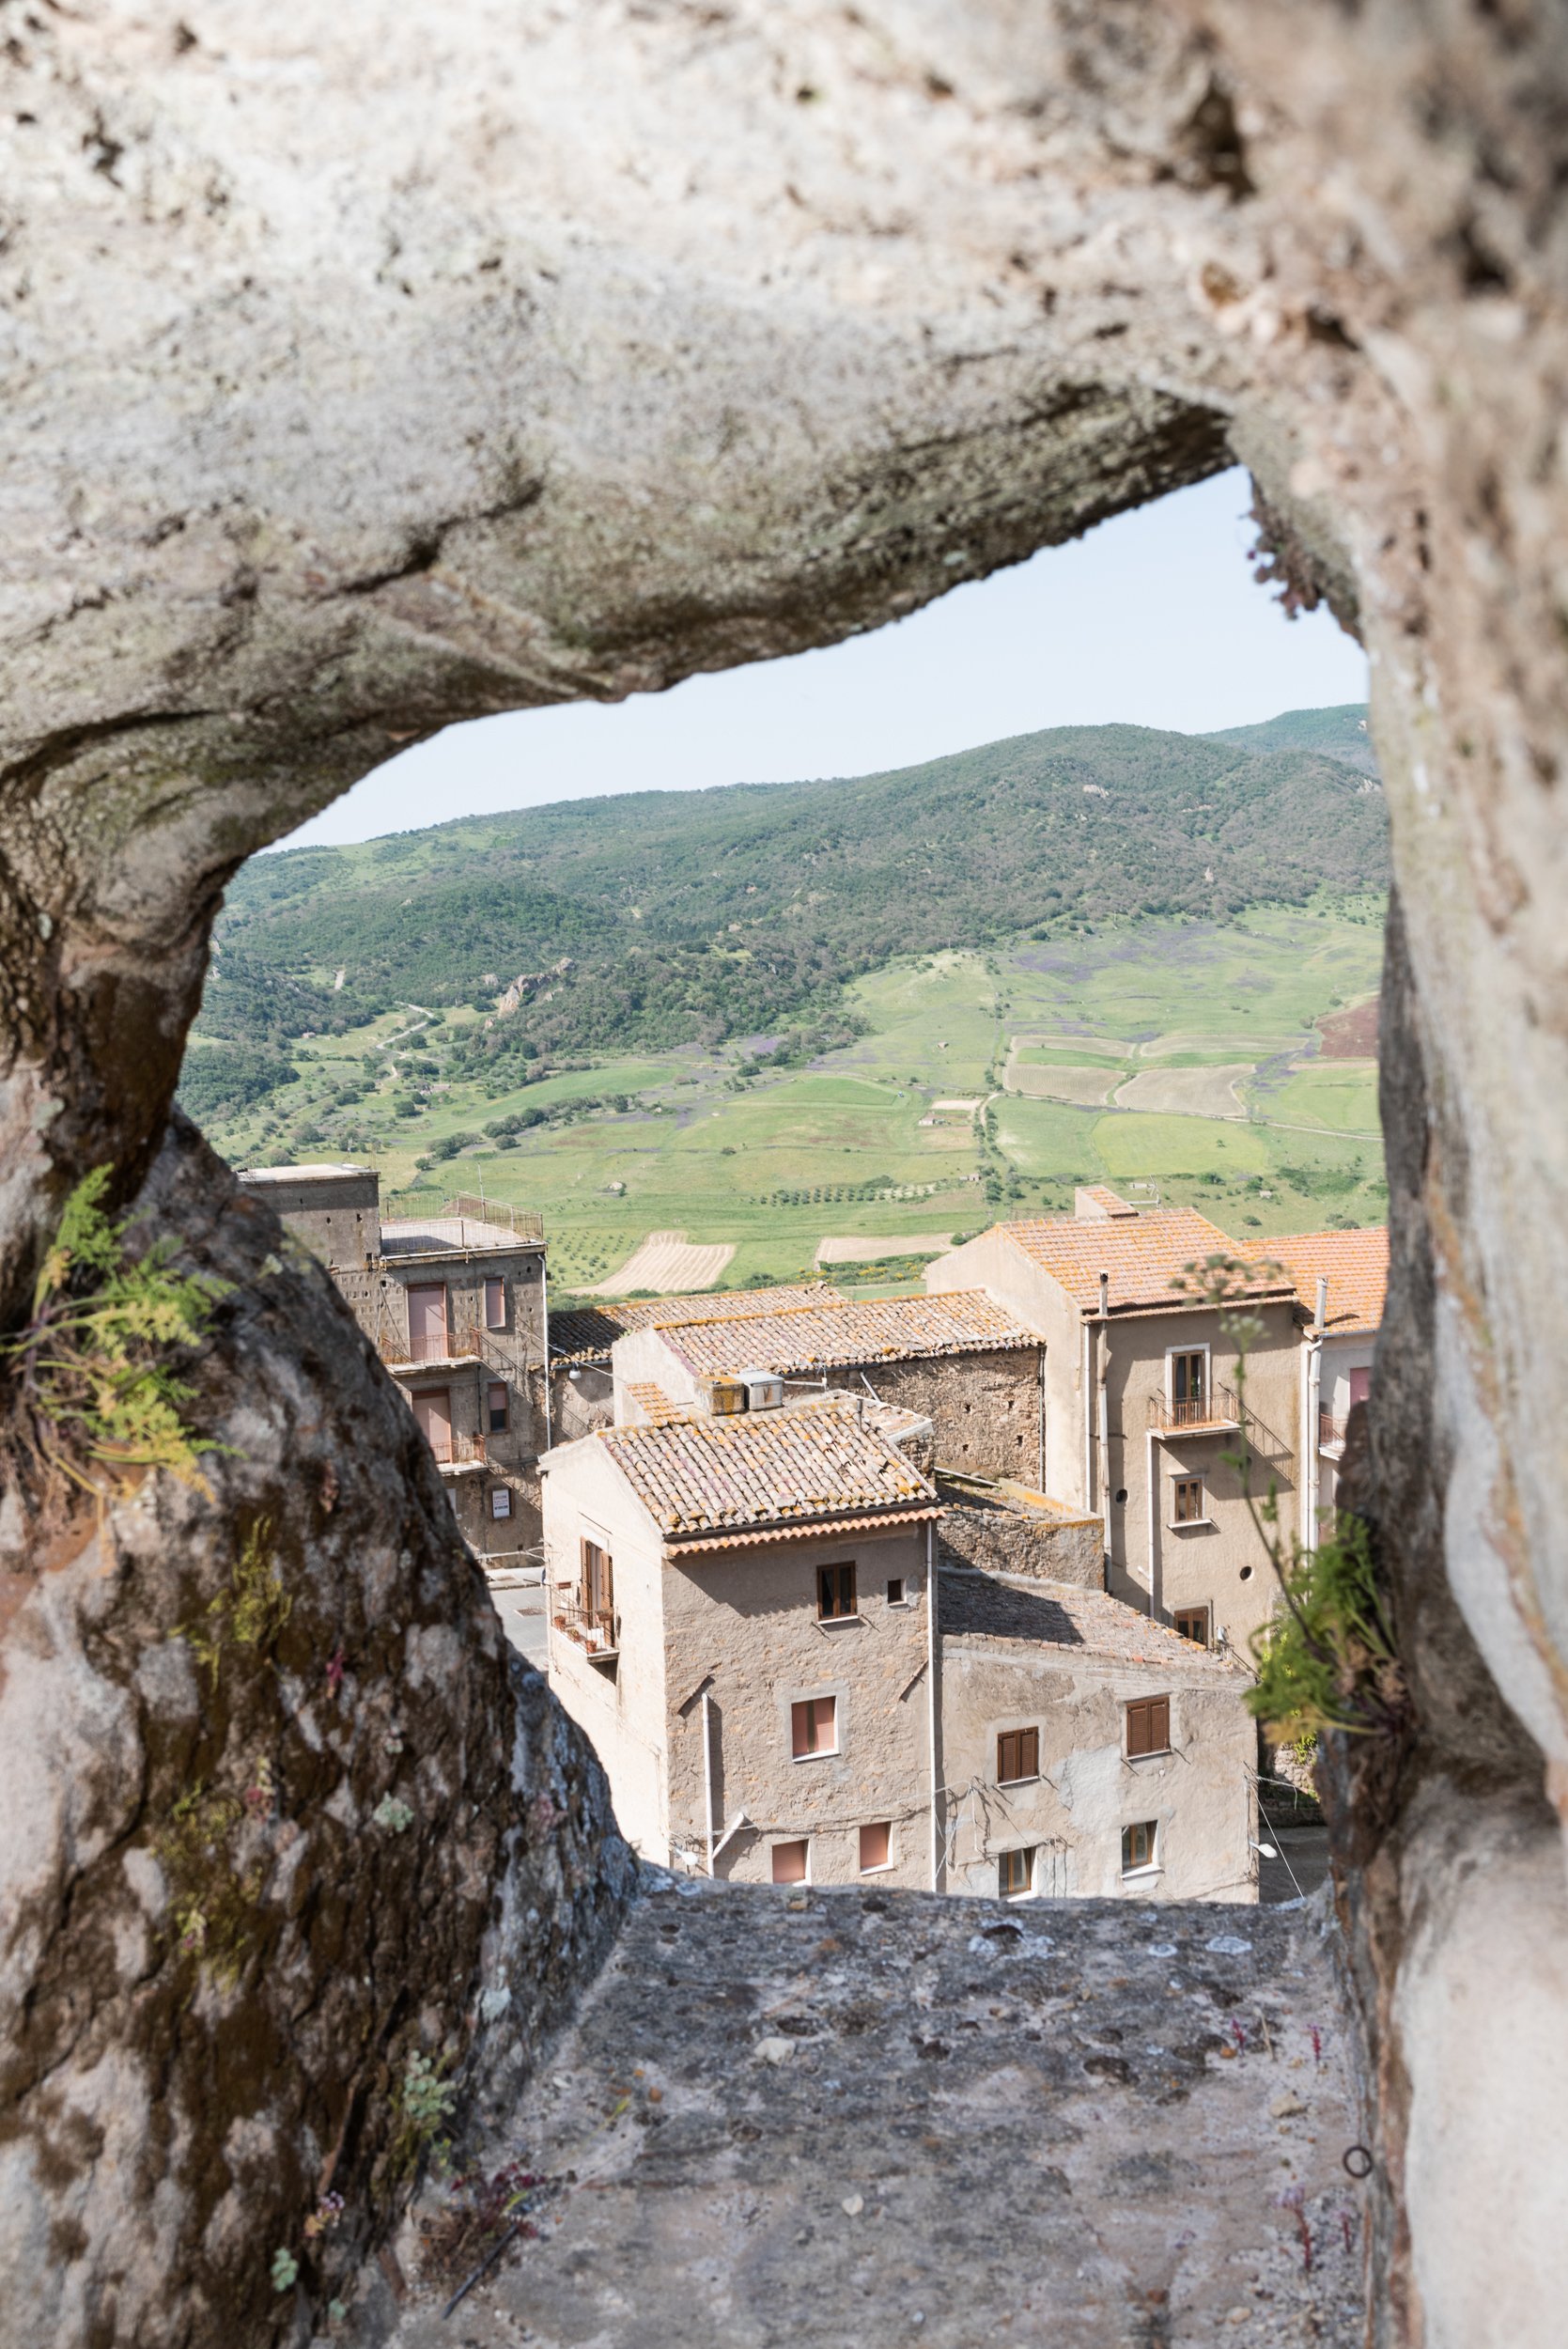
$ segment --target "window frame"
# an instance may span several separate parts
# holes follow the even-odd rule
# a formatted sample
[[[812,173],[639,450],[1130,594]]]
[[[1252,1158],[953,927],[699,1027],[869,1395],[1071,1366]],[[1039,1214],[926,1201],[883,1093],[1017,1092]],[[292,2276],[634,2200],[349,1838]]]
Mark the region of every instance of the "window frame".
[[[1180,1637],[1187,1638],[1206,1650],[1213,1648],[1213,1610],[1210,1603],[1204,1602],[1197,1605],[1172,1608],[1172,1626]],[[1183,1618],[1191,1619],[1202,1618],[1203,1633],[1201,1640],[1183,1627]]]
[[[1035,1868],[1038,1845],[1007,1848],[998,1852],[998,1898],[1016,1900],[1031,1897],[1035,1890]],[[1022,1863],[1024,1881],[1018,1885],[1010,1885],[1007,1879],[1011,1871],[1017,1863]]]
[[[487,1434],[510,1433],[510,1390],[505,1380],[487,1380],[486,1411]],[[498,1392],[502,1398],[500,1419],[495,1418],[496,1407],[493,1398]]]
[[[883,1872],[895,1865],[892,1846],[893,1824],[892,1820],[861,1824],[859,1831],[859,1875],[863,1875]],[[882,1858],[868,1864],[865,1856],[865,1839],[867,1834],[879,1832],[882,1837]]]
[[[488,1331],[505,1331],[507,1326],[507,1305],[506,1282],[504,1275],[485,1276],[483,1299],[484,1326]],[[499,1317],[492,1317],[491,1308],[492,1292],[499,1292]]]
[[[810,1836],[801,1838],[784,1838],[769,1845],[770,1881],[775,1886],[787,1888],[811,1882],[811,1840]],[[800,1853],[800,1874],[780,1875],[778,1871],[780,1858],[784,1853]]]
[[[790,1709],[792,1761],[799,1763],[836,1757],[841,1751],[838,1693],[831,1693],[792,1700]],[[831,1745],[800,1743],[802,1717],[806,1717],[806,1725],[814,1741],[819,1726],[818,1708],[825,1705],[830,1708]]]
[[[819,1564],[815,1569],[818,1622],[827,1626],[859,1619],[857,1565],[854,1560]],[[829,1595],[830,1577],[835,1580],[835,1598],[842,1595],[846,1577],[849,1604],[846,1607],[834,1603],[831,1608],[824,1603]]]
[[[1039,1781],[1039,1729],[1037,1723],[997,1733],[996,1747],[996,1783],[1000,1786],[1026,1784]],[[1005,1750],[1011,1744],[1017,1747],[1017,1758],[1020,1766],[1015,1774],[1004,1775]],[[1026,1762],[1033,1766],[1021,1766]]]
[[[889,1577],[886,1588],[886,1603],[891,1607],[908,1607],[912,1603],[908,1595],[908,1577]]]
[[[1201,1472],[1194,1474],[1184,1471],[1171,1477],[1172,1492],[1170,1528],[1173,1531],[1210,1523],[1205,1481]],[[1187,1488],[1195,1489],[1198,1504],[1197,1513],[1188,1517],[1182,1515],[1179,1495]]]
[[[1124,1701],[1124,1758],[1130,1762],[1167,1755],[1173,1750],[1171,1741],[1171,1696],[1168,1692],[1160,1695]],[[1152,1742],[1135,1747],[1133,1743],[1134,1716],[1149,1715],[1149,1737],[1153,1740],[1163,1727],[1164,1743]]]
[[[578,1602],[582,1611],[591,1615],[601,1613],[609,1615],[613,1624],[614,1612],[614,1573],[613,1554],[607,1544],[587,1534],[581,1534],[580,1542]],[[597,1592],[602,1592],[602,1598],[595,1596]]]
[[[1124,1879],[1159,1872],[1162,1866],[1160,1855],[1161,1823],[1157,1818],[1128,1823],[1121,1830],[1122,1875]],[[1140,1859],[1132,1856],[1135,1847],[1130,1840],[1141,1835],[1147,1837],[1147,1858]]]

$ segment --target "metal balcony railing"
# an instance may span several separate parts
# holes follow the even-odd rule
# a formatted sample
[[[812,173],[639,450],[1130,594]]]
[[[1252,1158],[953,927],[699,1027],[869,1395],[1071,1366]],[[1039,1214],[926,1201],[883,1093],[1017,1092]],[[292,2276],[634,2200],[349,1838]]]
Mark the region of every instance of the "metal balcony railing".
[[[575,1599],[557,1595],[552,1602],[551,1618],[555,1628],[594,1657],[604,1657],[617,1655],[619,1647],[619,1619],[613,1609],[589,1607]]]
[[[1343,1451],[1347,1431],[1347,1417],[1335,1415],[1327,1409],[1320,1409],[1318,1440],[1320,1449],[1326,1451]]]
[[[1149,1426],[1159,1430],[1172,1432],[1232,1428],[1240,1425],[1240,1402],[1232,1389],[1216,1381],[1201,1395],[1172,1400],[1159,1394],[1149,1399]]]
[[[434,1335],[427,1333],[406,1339],[399,1335],[381,1333],[378,1338],[378,1348],[382,1360],[392,1365],[406,1364],[425,1365],[434,1362],[477,1359],[483,1354],[483,1333],[476,1326],[453,1327]]]
[[[483,1468],[490,1466],[490,1455],[485,1436],[453,1430],[443,1439],[431,1439],[431,1446],[438,1467],[442,1469]]]

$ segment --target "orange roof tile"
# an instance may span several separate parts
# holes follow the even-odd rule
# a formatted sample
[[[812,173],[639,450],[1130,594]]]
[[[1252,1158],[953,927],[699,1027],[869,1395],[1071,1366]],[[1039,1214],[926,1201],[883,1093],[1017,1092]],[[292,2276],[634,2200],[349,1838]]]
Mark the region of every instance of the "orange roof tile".
[[[597,1438],[670,1540],[729,1530],[853,1514],[858,1520],[912,1502],[937,1507],[936,1491],[901,1453],[858,1413],[852,1397],[831,1395],[791,1408],[716,1419],[689,1415],[663,1425],[603,1430]]]
[[[629,1330],[661,1325],[664,1320],[744,1319],[785,1310],[842,1303],[831,1285],[821,1281],[770,1288],[613,1301],[551,1313],[551,1356],[565,1361],[607,1357],[613,1341]]]
[[[626,1392],[644,1413],[651,1423],[660,1425],[686,1416],[685,1410],[679,1406],[654,1381],[630,1383]]]
[[[1081,1586],[1034,1579],[1010,1579],[944,1566],[940,1574],[939,1624],[943,1641],[966,1640],[1040,1643],[1144,1667],[1175,1683],[1182,1677],[1234,1680],[1248,1675],[1240,1659],[1207,1650],[1108,1594]]]
[[[1376,1330],[1383,1317],[1389,1247],[1386,1226],[1352,1230],[1339,1229],[1271,1239],[1268,1248],[1294,1281],[1299,1299],[1310,1315],[1315,1313],[1317,1280],[1327,1278],[1327,1329],[1336,1334]]]
[[[1187,1267],[1219,1254],[1241,1261],[1245,1252],[1218,1227],[1194,1210],[1175,1209],[1101,1221],[1062,1217],[1010,1223],[999,1227],[1010,1243],[1060,1284],[1085,1314],[1098,1312],[1100,1272],[1108,1272],[1110,1311],[1193,1302],[1177,1286]],[[1246,1259],[1253,1277],[1238,1283],[1237,1293],[1257,1299],[1292,1293],[1292,1278],[1269,1262],[1266,1249],[1257,1260]]]
[[[786,1374],[839,1366],[1037,1346],[1040,1337],[980,1290],[850,1302],[840,1300],[738,1320],[663,1322],[658,1326],[666,1344],[697,1375],[713,1375],[753,1367]]]

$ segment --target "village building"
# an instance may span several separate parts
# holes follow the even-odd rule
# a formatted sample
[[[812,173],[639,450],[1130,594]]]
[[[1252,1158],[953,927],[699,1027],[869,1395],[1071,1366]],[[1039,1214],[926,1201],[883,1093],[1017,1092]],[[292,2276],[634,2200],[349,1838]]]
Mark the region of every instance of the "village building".
[[[384,1215],[375,1169],[330,1164],[249,1169],[239,1174],[241,1188],[267,1200],[287,1228],[320,1259],[404,1394],[432,1451],[466,1541],[487,1563],[515,1562],[541,1539],[537,1461],[549,1446],[545,1245],[540,1219],[463,1195],[429,1204],[405,1198],[400,1215]]]
[[[782,1380],[789,1393],[838,1390],[873,1396],[931,1420],[935,1458],[942,1469],[1043,1485],[1045,1422],[1044,1350],[1037,1331],[982,1290],[853,1301],[826,1288],[804,1297],[778,1297],[745,1317],[702,1310],[666,1314],[621,1335],[612,1347],[616,1421],[631,1424],[668,1406],[718,1414],[746,1408],[749,1380],[761,1371]]]
[[[1040,1333],[1045,1404],[1040,1489],[1100,1518],[1105,1586],[1112,1595],[1202,1643],[1241,1650],[1272,1611],[1277,1588],[1247,1504],[1246,1473],[1236,1465],[1242,1417],[1234,1309],[1244,1308],[1250,1326],[1245,1374],[1250,1482],[1258,1497],[1275,1487],[1285,1538],[1296,1531],[1300,1360],[1296,1286],[1281,1266],[1244,1263],[1234,1240],[1194,1210],[1138,1210],[1102,1187],[1079,1192],[1075,1215],[1000,1224],[936,1260],[924,1276],[933,1295],[984,1289],[1000,1307]],[[1203,1267],[1229,1262],[1230,1310],[1198,1292]]]
[[[1302,1461],[1314,1464],[1304,1475],[1303,1544],[1312,1549],[1336,1505],[1350,1410],[1370,1396],[1376,1340],[1383,1315],[1389,1260],[1388,1232],[1383,1228],[1335,1229],[1269,1240],[1268,1252],[1293,1278],[1303,1323],[1299,1446]]]
[[[552,1423],[557,1441],[566,1441],[615,1422],[613,1346],[624,1334],[668,1321],[725,1317],[747,1319],[835,1297],[828,1283],[818,1281],[784,1286],[598,1302],[551,1315],[550,1334],[551,1394]]]
[[[1253,1898],[1250,1723],[1235,1698],[1246,1675],[1082,1582],[1054,1579],[1051,1569],[1098,1574],[1094,1522],[1018,1488],[970,1479],[964,1488],[1016,1519],[1005,1579],[939,1547],[943,1495],[909,1455],[930,1440],[930,1422],[893,1405],[831,1392],[720,1415],[671,1406],[666,1417],[598,1431],[556,1450],[543,1465],[551,1685],[604,1761],[620,1826],[646,1859],[744,1882],[845,1884],[874,1876],[910,1887],[1035,1896],[1106,1889],[1148,1897]]]

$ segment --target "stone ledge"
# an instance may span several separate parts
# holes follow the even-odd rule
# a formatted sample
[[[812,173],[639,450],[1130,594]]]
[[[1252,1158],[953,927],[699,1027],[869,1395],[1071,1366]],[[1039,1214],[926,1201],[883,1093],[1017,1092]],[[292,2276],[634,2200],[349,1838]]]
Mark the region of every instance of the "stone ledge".
[[[1326,1911],[1094,1903],[1006,1904],[916,1894],[717,1887],[651,1875],[609,1962],[506,2128],[477,2150],[472,2166],[489,2175],[510,2161],[553,2181],[534,2201],[535,2236],[516,2243],[449,2320],[441,2309],[486,2247],[469,2246],[445,2277],[421,2272],[452,2189],[427,2185],[398,2245],[410,2293],[398,2317],[377,2284],[396,2348],[770,2349],[773,2343],[970,2349],[982,2341],[1035,2349],[1158,2349],[1214,2341],[1249,2349],[1351,2349],[1362,2340],[1361,2201],[1341,2161],[1357,2136],[1349,2046]]]

